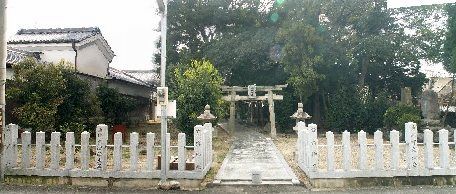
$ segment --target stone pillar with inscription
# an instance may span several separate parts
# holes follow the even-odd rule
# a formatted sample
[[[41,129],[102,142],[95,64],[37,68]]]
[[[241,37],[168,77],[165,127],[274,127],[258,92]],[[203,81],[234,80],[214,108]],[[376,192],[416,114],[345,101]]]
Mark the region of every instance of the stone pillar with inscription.
[[[108,130],[108,126],[103,124],[96,126],[96,161],[95,169],[96,169],[104,171],[107,169],[107,150]]]
[[[440,121],[440,109],[438,101],[438,94],[434,91],[430,89],[427,89],[423,91],[420,102],[422,115],[424,118],[421,122],[419,137],[419,141],[422,142],[423,138],[422,132],[426,129],[430,129],[433,133],[437,133],[440,129],[444,128],[443,124]],[[437,142],[438,140],[438,136],[434,136],[434,141]]]
[[[411,88],[409,87],[403,87],[405,88],[401,88],[401,104],[406,105],[412,105],[412,97]]]

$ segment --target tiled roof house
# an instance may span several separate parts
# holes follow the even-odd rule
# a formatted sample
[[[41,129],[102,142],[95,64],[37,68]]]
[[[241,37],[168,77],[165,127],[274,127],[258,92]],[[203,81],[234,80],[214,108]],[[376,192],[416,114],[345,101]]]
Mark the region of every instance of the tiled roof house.
[[[8,53],[7,64],[14,64],[27,57],[34,57],[44,62],[49,62],[56,63],[62,60],[70,62],[75,70],[95,82],[102,80],[109,80],[109,85],[128,95],[149,98],[151,90],[154,86],[156,76],[150,79],[143,80],[142,76],[136,77],[138,74],[116,69],[110,66],[115,54],[102,34],[99,28],[95,27],[87,28],[68,28],[46,29],[22,29],[9,39],[8,44]]]
[[[157,82],[157,75],[152,71],[126,71],[116,69],[110,66],[115,54],[102,34],[99,28],[95,27],[87,28],[69,28],[47,29],[24,29],[20,30],[8,40],[7,59],[7,75],[10,80],[13,75],[12,66],[13,65],[28,57],[32,57],[42,62],[57,63],[63,60],[69,62],[71,66],[79,75],[82,78],[90,81],[93,89],[101,83],[107,83],[109,87],[118,89],[119,92],[125,95],[131,96],[150,105],[144,106],[134,111],[136,116],[132,116],[143,120],[151,111],[150,96]]]

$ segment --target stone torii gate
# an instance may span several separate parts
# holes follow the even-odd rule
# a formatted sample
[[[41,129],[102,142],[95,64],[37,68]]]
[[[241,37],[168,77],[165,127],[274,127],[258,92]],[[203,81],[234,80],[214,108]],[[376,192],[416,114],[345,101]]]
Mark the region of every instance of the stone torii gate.
[[[222,92],[229,93],[225,97],[224,95],[222,99],[230,102],[230,113],[229,126],[229,130],[234,132],[235,128],[235,111],[236,101],[263,101],[267,100],[269,105],[270,120],[271,132],[271,137],[276,138],[275,116],[274,107],[274,100],[283,100],[283,95],[277,95],[272,92],[277,91],[281,91],[282,89],[287,87],[287,85],[263,86],[249,85],[248,87],[232,86],[221,86]],[[249,96],[240,96],[236,94],[238,92],[247,92]],[[266,92],[266,95],[262,96],[256,96],[256,92]]]

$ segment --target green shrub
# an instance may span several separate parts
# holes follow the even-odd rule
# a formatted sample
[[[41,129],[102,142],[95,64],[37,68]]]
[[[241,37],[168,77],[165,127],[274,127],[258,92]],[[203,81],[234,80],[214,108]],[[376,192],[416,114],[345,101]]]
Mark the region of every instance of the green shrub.
[[[77,74],[72,70],[64,70],[63,73],[66,83],[65,91],[66,97],[62,104],[58,106],[57,116],[58,114],[57,125],[60,131],[65,132],[71,131],[79,134],[84,131],[94,132],[96,125],[103,123],[104,119],[102,115],[101,105],[98,99],[95,95],[91,90],[89,81],[79,78]]]
[[[125,124],[129,123],[129,113],[134,110],[141,105],[139,101],[133,98],[122,95],[118,90],[113,88],[109,88],[106,84],[103,84],[98,86],[96,90],[96,94],[101,103],[101,108],[104,114],[106,120],[106,124],[112,125],[121,124]]]
[[[33,59],[27,59],[17,64],[13,65],[14,76],[11,82],[11,86],[7,92],[7,98],[13,101],[16,106],[13,110],[13,114],[17,119],[18,123],[21,127],[30,128],[34,130],[49,131],[55,130],[57,126],[56,120],[57,116],[58,108],[64,101],[66,97],[66,81],[63,74],[64,66],[48,64],[42,64],[38,63]]]
[[[177,120],[176,124],[179,130],[186,133],[189,138],[193,137],[193,130],[194,126],[200,123],[197,118],[204,110],[205,105],[208,104],[211,106],[211,112],[218,118],[223,116],[224,112],[222,107],[224,103],[221,98],[222,96],[220,88],[223,81],[216,68],[208,61],[193,61],[187,66],[175,68],[173,80],[175,84],[175,89],[171,91],[171,96],[177,100]]]
[[[397,106],[389,107],[384,116],[384,123],[385,127],[391,128],[395,128],[399,130],[404,130],[405,126],[405,123],[410,122],[414,122],[418,124],[419,125],[421,118],[420,114],[420,110],[416,107],[405,105],[395,105]]]
[[[327,123],[331,130],[340,131],[346,130],[352,132],[356,132],[363,130],[369,133],[374,133],[379,128],[383,127],[384,115],[390,104],[390,102],[386,94],[382,93],[379,94],[375,97],[370,93],[362,95],[355,87],[345,87],[336,92],[334,95],[330,96],[328,110],[326,114]]]
[[[63,62],[56,64],[42,64],[37,62],[33,59],[27,59],[13,66],[14,74],[14,79],[8,82],[9,86],[7,93],[7,98],[15,105],[12,109],[14,119],[21,127],[28,128],[32,128],[32,131],[58,131],[62,132],[73,131],[78,134],[84,130],[91,131],[95,129],[95,125],[99,123],[103,120],[100,109],[100,105],[97,98],[93,94],[90,89],[90,85],[87,81],[80,79],[74,71],[68,67],[73,65]]]
[[[364,127],[365,109],[358,91],[352,87],[345,87],[347,88],[342,88],[332,96],[330,96],[328,110],[326,114],[327,123],[331,130],[336,131],[342,131],[347,130],[352,132],[356,132],[360,130]]]
[[[384,114],[390,106],[390,102],[385,93],[381,93],[375,98],[370,96],[364,106],[365,108],[364,122],[363,120],[364,124],[363,130],[364,130],[369,133],[373,134],[376,130],[383,127]]]

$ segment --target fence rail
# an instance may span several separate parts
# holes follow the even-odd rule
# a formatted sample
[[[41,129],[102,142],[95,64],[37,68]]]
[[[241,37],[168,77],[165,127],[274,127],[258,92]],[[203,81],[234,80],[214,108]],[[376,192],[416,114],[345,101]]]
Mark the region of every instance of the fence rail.
[[[71,177],[134,178],[146,178],[150,179],[159,178],[160,174],[160,165],[155,163],[161,160],[158,156],[156,151],[160,146],[155,144],[155,133],[146,133],[146,143],[141,145],[139,141],[139,134],[135,132],[130,133],[129,145],[124,145],[122,132],[114,133],[113,145],[108,145],[108,125],[97,125],[94,144],[90,144],[90,132],[81,132],[80,144],[76,144],[74,132],[66,132],[63,139],[60,132],[52,132],[50,143],[46,144],[45,139],[45,132],[37,132],[35,144],[31,142],[31,133],[26,131],[21,134],[20,145],[18,141],[18,125],[10,124],[5,128],[4,165],[6,175],[48,176]],[[166,145],[168,154],[172,148],[177,149],[177,157],[166,157],[167,171],[167,177],[174,179],[202,179],[210,168],[213,159],[212,142],[212,127],[210,123],[194,126],[194,145],[186,145],[186,133],[178,133],[178,140],[176,146]],[[168,132],[166,138],[170,143],[170,136]],[[139,150],[145,150],[145,156]]]
[[[424,132],[424,142],[419,145],[417,141],[417,124],[409,122],[405,124],[405,143],[401,143],[399,137],[399,132],[394,130],[390,132],[390,137],[389,142],[383,140],[383,133],[379,131],[374,132],[373,143],[368,144],[368,140],[364,131],[360,131],[357,135],[357,144],[350,141],[350,132],[346,131],[342,133],[341,144],[336,145],[334,132],[329,131],[325,133],[326,144],[319,144],[317,134],[317,125],[309,124],[307,128],[303,122],[299,122],[296,127],[298,131],[297,150],[297,158],[300,168],[311,178],[344,178],[367,177],[383,177],[416,176],[451,175],[456,175],[456,153],[450,149],[450,145],[455,145],[455,142],[449,142],[449,135],[448,130],[444,129],[439,130],[437,134],[439,138],[438,144],[433,142],[433,132],[427,128]],[[335,155],[342,156],[339,160]],[[337,169],[336,160],[340,167]],[[435,145],[438,145],[438,150],[435,149]],[[336,153],[336,148],[341,151]],[[369,163],[368,158],[373,159]],[[357,150],[356,154],[352,151]],[[456,132],[454,135],[456,141]],[[371,151],[367,152],[370,147]]]

